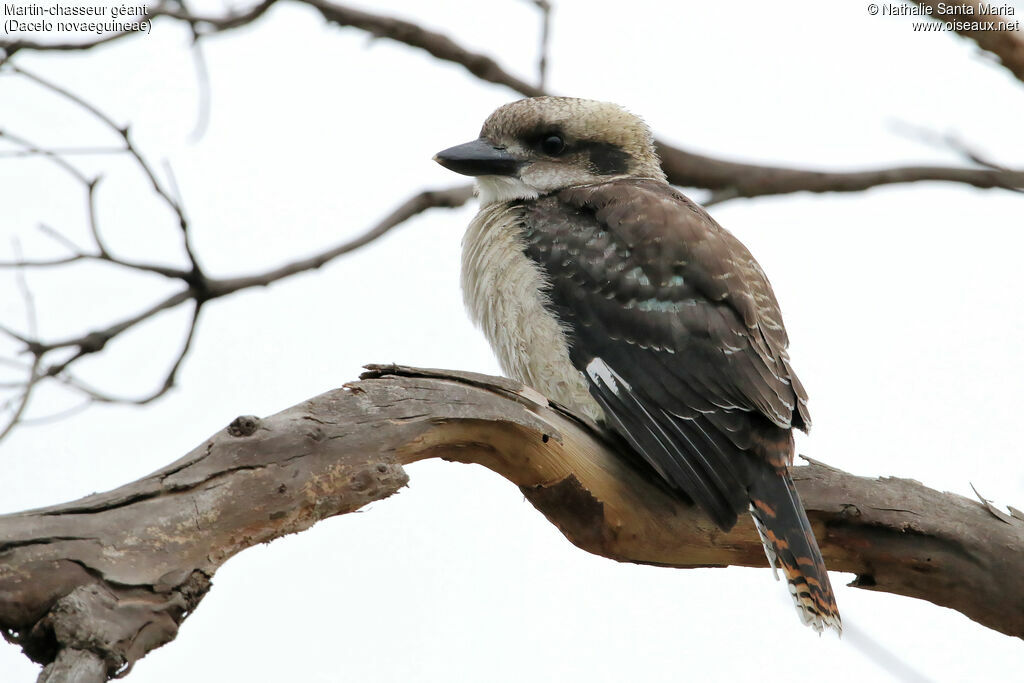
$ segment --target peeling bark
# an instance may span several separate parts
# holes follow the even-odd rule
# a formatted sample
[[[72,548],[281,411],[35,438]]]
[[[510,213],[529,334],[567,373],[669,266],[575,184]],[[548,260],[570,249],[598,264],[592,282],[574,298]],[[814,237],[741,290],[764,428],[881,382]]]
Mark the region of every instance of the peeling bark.
[[[92,681],[127,672],[138,658],[170,641],[209,588],[212,575],[225,560],[247,547],[302,530],[327,517],[347,513],[397,492],[408,481],[402,465],[432,457],[483,465],[518,485],[530,502],[581,549],[616,560],[676,567],[767,566],[761,544],[749,519],[725,534],[699,512],[666,492],[608,436],[515,382],[474,374],[376,365],[357,382],[314,398],[268,418],[240,417],[180,460],[134,483],[67,504],[0,517],[0,629],[35,661],[47,665],[40,681]],[[979,502],[930,489],[911,479],[857,477],[813,461],[792,471],[830,569],[856,573],[855,586],[920,598],[957,610],[981,624],[1015,637],[1024,637],[1024,521],[998,518]]]

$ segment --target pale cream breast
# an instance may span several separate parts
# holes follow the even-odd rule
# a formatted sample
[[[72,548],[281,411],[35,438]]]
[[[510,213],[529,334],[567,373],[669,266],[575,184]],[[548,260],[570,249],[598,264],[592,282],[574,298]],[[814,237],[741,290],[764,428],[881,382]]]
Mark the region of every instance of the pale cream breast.
[[[539,391],[549,398],[596,421],[603,417],[602,410],[590,395],[585,377],[571,363],[565,330],[546,308],[547,298],[543,273],[523,252],[519,210],[507,203],[492,203],[484,206],[470,224],[463,240],[462,267],[462,285],[464,300],[472,319],[483,331],[496,355],[505,374]]]

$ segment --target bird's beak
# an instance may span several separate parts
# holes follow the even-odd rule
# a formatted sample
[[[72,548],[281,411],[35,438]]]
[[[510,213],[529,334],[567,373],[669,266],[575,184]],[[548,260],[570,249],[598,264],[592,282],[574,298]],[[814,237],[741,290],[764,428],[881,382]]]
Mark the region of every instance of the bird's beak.
[[[471,176],[495,175],[504,176],[515,175],[521,165],[520,161],[503,149],[499,149],[485,139],[481,138],[473,141],[443,150],[434,156],[433,160],[448,169],[461,174]]]

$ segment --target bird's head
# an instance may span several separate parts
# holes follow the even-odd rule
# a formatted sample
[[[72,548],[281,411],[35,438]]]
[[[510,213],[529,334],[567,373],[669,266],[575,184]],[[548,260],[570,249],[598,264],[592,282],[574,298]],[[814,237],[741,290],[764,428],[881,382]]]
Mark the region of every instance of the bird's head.
[[[534,197],[569,187],[604,182],[613,178],[632,177],[665,180],[649,128],[641,119],[615,104],[590,100],[559,97],[539,97],[516,101],[500,107],[484,122],[479,139],[438,152],[433,159],[443,166],[458,173],[476,177],[482,204]]]

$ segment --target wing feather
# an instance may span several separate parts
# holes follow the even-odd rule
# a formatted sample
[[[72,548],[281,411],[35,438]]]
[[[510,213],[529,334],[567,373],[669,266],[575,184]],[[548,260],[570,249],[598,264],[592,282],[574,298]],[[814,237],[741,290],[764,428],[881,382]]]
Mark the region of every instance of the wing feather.
[[[782,566],[802,618],[816,628],[842,627],[829,579],[810,525],[788,473],[794,450],[792,427],[809,428],[806,391],[792,370],[786,349],[788,341],[777,301],[762,270],[746,249],[697,206],[665,184],[633,179],[575,188],[523,203],[524,252],[539,265],[548,282],[551,308],[569,332],[571,362],[590,379],[590,391],[611,427],[665,483],[703,508],[718,525],[728,530],[748,504],[772,565]]]
[[[652,181],[622,180],[565,191],[523,203],[525,253],[539,265],[550,286],[551,307],[569,330],[572,362],[582,371],[597,359],[608,370],[604,375],[589,373],[592,393],[612,425],[662,478],[706,509],[725,528],[747,507],[751,457],[782,464],[792,458],[791,428],[810,425],[804,389],[792,371],[786,349],[788,343],[776,299],[761,268],[743,246],[696,205],[667,186]]]

